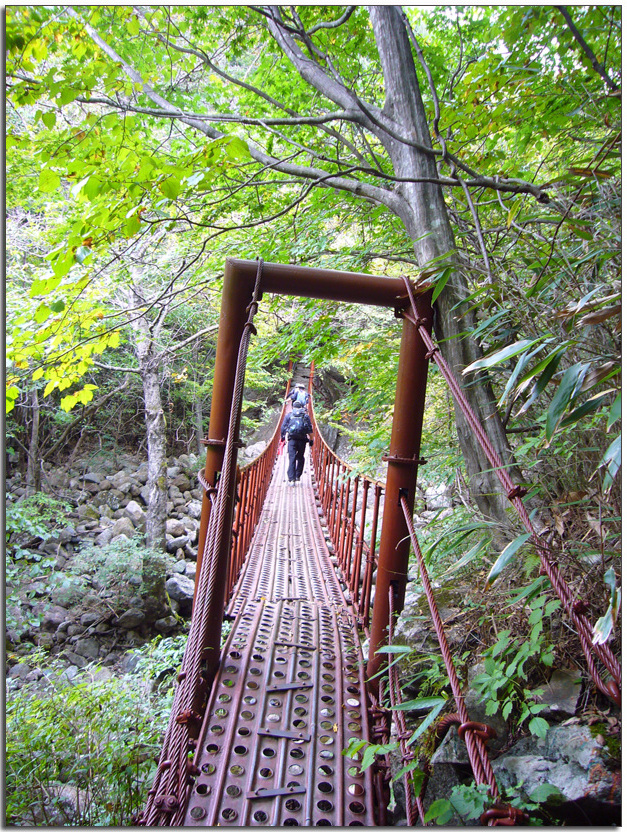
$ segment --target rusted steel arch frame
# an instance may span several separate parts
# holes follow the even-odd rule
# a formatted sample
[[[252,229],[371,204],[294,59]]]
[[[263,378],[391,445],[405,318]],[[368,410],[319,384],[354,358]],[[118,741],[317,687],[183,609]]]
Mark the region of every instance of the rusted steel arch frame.
[[[403,495],[413,510],[420,446],[428,366],[425,345],[414,324],[403,318],[395,402],[382,521],[377,582],[372,617],[368,674],[375,675],[385,658],[375,652],[386,643],[389,618],[389,587],[393,587],[394,615],[403,610],[409,553],[409,542],[400,500]],[[210,422],[206,441],[207,451],[204,479],[208,489],[215,487],[221,473],[235,381],[238,348],[247,318],[258,267],[257,262],[229,258],[226,262],[218,334]],[[407,285],[402,279],[270,263],[264,263],[261,292],[388,307],[399,317],[411,305]],[[218,583],[208,609],[210,644],[204,645],[209,655],[218,655],[231,548],[232,522],[224,522],[218,548]],[[204,492],[198,548],[198,570],[200,570],[211,508],[210,494]],[[414,288],[414,301],[429,329],[432,319],[430,292]],[[237,485],[234,481],[228,485],[227,516],[233,518]],[[207,668],[211,675],[215,668]]]

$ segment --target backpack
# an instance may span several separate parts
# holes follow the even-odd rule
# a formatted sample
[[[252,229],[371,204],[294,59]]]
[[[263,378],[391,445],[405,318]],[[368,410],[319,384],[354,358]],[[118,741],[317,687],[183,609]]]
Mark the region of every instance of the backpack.
[[[308,401],[309,396],[304,390],[298,389],[295,391],[296,395],[293,399],[294,402],[298,401],[305,407]]]
[[[306,439],[307,433],[305,426],[306,413],[302,413],[296,414],[292,411],[290,422],[287,431],[288,438],[293,439]]]

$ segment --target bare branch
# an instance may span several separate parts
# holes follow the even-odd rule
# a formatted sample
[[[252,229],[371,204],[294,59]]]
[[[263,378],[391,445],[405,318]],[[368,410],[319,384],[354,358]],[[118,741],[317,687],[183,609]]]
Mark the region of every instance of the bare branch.
[[[307,31],[307,35],[311,35],[322,29],[328,29],[337,28],[347,22],[357,7],[358,6],[348,6],[342,16],[335,21],[329,22],[322,22],[317,24]]]
[[[581,33],[577,28],[570,14],[565,6],[557,5],[555,8],[561,13],[565,20],[575,39],[582,49],[587,58],[590,60],[593,68],[602,78],[612,91],[616,92],[621,88],[610,78],[605,69],[597,60],[592,50],[583,37]]]

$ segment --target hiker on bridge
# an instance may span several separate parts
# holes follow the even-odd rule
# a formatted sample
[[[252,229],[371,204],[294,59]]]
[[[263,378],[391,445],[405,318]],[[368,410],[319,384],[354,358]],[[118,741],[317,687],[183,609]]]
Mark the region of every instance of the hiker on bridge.
[[[310,396],[302,383],[297,383],[287,397],[286,401],[291,401],[293,405],[298,400],[305,409],[310,399]]]
[[[289,463],[288,468],[288,478],[289,484],[293,485],[300,480],[304,465],[304,455],[307,442],[313,446],[313,426],[302,402],[297,397],[293,402],[292,410],[286,414],[281,427],[281,440],[287,439]]]

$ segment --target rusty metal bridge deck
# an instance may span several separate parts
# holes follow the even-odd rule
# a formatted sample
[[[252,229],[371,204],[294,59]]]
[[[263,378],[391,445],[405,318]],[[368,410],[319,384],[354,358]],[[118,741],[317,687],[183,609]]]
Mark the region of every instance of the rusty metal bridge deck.
[[[237,585],[227,614],[235,620],[211,691],[194,761],[200,771],[187,804],[184,826],[376,826],[371,770],[362,773],[358,762],[342,754],[350,738],[368,738],[368,710],[361,648],[352,608],[348,606],[330,558],[319,514],[308,456],[300,484],[289,486],[286,474],[287,453],[279,456],[246,564]]]

